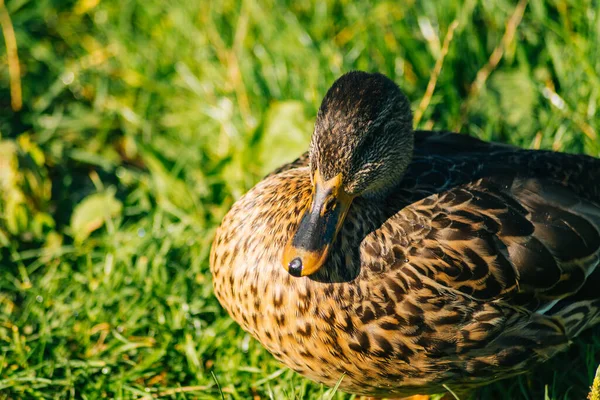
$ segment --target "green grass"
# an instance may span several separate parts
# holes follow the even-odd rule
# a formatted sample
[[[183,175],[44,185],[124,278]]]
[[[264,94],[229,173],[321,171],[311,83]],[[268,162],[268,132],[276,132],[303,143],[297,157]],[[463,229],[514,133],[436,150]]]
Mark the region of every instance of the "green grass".
[[[598,107],[600,103],[600,5],[597,0],[530,0],[522,17],[510,20],[516,35],[505,35],[507,22],[515,12],[516,2],[505,0],[458,0],[357,3],[346,1],[252,1],[70,0],[7,0],[6,9],[14,27],[21,70],[23,110],[11,110],[8,67],[10,59],[2,41],[0,59],[0,398],[119,398],[344,399],[353,397],[312,383],[281,366],[230,319],[213,296],[207,258],[214,230],[230,206],[270,169],[297,156],[306,148],[319,101],[334,79],[351,68],[382,72],[398,81],[418,110],[451,22],[459,21],[434,91],[418,127],[457,130],[485,139],[507,142],[521,146],[600,155]],[[590,388],[600,357],[600,330],[587,333],[566,353],[528,375],[492,385],[481,391],[481,399],[583,399]],[[485,67],[496,48],[497,62]]]

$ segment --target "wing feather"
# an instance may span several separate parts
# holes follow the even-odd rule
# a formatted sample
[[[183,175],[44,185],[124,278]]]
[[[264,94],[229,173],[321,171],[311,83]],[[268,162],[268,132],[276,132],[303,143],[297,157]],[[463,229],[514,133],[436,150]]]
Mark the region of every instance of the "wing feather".
[[[600,258],[600,206],[551,180],[512,177],[508,181],[504,178],[497,180],[488,178],[454,188],[446,192],[435,194],[423,200],[427,207],[416,203],[401,211],[396,217],[408,220],[427,218],[431,229],[424,240],[419,231],[409,232],[409,264],[415,266],[417,270],[444,286],[468,295],[478,300],[499,301],[523,307],[529,311],[551,314],[574,302],[574,296],[583,288],[590,293],[590,286],[585,286],[588,279],[598,281],[596,272]],[[600,301],[600,291],[596,290],[594,297]]]

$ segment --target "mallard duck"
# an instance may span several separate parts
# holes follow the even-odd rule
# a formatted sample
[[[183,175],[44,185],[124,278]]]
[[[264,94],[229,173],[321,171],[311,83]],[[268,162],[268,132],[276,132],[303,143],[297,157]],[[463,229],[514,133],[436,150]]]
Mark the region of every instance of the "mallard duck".
[[[456,133],[413,131],[410,104],[396,84],[384,75],[352,71],[339,78],[327,92],[320,107],[308,152],[265,178],[235,203],[216,232],[210,258],[215,294],[230,316],[286,366],[313,380],[355,394],[373,396],[404,396],[466,390],[521,373],[565,349],[574,337],[600,320],[600,160],[588,156],[519,149],[508,145],[489,143]]]

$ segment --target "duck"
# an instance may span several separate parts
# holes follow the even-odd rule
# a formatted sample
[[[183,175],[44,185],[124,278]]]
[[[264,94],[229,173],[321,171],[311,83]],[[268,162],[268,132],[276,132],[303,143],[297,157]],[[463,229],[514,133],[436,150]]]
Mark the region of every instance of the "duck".
[[[410,103],[396,83],[383,74],[354,71],[340,76],[326,93],[319,108],[308,151],[294,161],[275,170],[234,203],[216,232],[209,259],[215,296],[232,318],[283,364],[307,378],[351,394],[378,397],[399,397],[445,393],[470,393],[478,387],[526,372],[564,350],[583,331],[600,323],[600,160],[590,156],[519,148],[504,144],[487,142],[456,132],[414,130]]]

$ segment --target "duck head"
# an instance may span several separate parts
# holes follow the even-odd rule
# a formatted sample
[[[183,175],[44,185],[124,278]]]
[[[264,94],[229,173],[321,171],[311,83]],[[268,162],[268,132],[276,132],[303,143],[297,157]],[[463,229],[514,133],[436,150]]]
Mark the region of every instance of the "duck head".
[[[412,158],[413,144],[412,116],[408,100],[395,83],[384,75],[354,71],[346,74],[336,80],[323,99],[317,117],[309,151],[312,191],[311,205],[302,217],[298,227],[285,247],[282,262],[285,269],[293,276],[307,276],[315,273],[323,266],[354,198],[361,196],[375,200],[384,198],[399,182]]]

